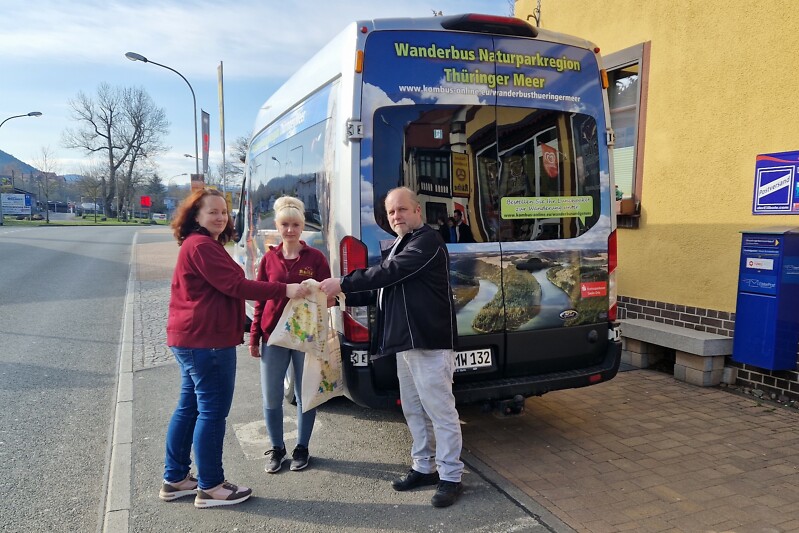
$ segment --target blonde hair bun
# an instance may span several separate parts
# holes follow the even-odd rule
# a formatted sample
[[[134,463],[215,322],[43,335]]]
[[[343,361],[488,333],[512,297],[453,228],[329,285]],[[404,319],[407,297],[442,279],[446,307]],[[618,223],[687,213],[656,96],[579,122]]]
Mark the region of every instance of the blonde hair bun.
[[[275,218],[276,220],[288,217],[305,221],[304,213],[305,209],[304,203],[298,198],[290,196],[282,196],[275,201],[274,208]]]

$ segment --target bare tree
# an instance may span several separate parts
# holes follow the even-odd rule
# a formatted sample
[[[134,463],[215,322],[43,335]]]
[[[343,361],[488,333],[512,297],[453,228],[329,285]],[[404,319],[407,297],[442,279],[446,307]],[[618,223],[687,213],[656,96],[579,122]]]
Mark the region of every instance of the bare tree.
[[[216,167],[210,166],[205,176],[204,181],[206,186],[211,187],[217,188],[221,189],[222,181],[222,165],[220,162]]]
[[[13,192],[13,188],[15,185],[15,174],[17,170],[17,166],[12,164],[7,164],[0,168],[0,189],[3,192]],[[9,180],[5,179],[9,176],[12,178]]]
[[[142,185],[147,181],[142,172],[135,172],[141,166],[140,162],[150,163],[155,155],[162,153],[166,150],[166,146],[162,144],[161,140],[168,132],[169,123],[166,119],[166,115],[163,109],[156,106],[150,96],[141,88],[123,90],[125,115],[130,127],[124,133],[129,136],[124,142],[131,147],[119,185],[119,197],[128,208],[132,205],[134,190],[137,185]]]
[[[103,83],[98,87],[96,97],[91,97],[82,92],[69,102],[73,112],[73,117],[79,124],[76,129],[67,129],[64,133],[63,142],[66,147],[84,150],[87,154],[102,155],[107,171],[99,175],[105,212],[110,213],[112,201],[118,194],[118,171],[122,168],[126,179],[118,197],[123,198],[131,195],[129,190],[136,162],[164,149],[160,142],[168,127],[163,109],[157,108],[143,89],[124,89]]]
[[[56,180],[61,179],[57,175],[57,171],[56,160],[51,149],[43,146],[40,150],[40,154],[34,159],[34,165],[40,172],[37,179],[39,189],[45,198],[45,213],[46,223],[49,223],[49,203],[50,195],[54,187]]]
[[[238,136],[229,148],[228,155],[230,156],[226,160],[226,172],[228,188],[232,190],[240,187],[244,172],[244,165],[249,147],[249,137],[245,136]]]
[[[205,181],[206,185],[220,188],[223,184],[226,190],[234,192],[240,187],[244,173],[244,163],[248,149],[249,142],[249,138],[244,136],[240,136],[229,146],[228,153],[223,166],[221,162],[214,167],[210,167],[208,173],[205,177]],[[224,184],[222,182],[223,170],[225,178]]]
[[[126,196],[120,198],[126,217],[132,216],[136,206],[138,205],[136,201],[137,195],[144,191],[150,178],[143,172],[135,171],[130,177],[128,181],[128,186],[126,192]]]
[[[80,91],[75,99],[68,100],[73,112],[73,119],[79,122],[78,130],[66,129],[62,140],[66,147],[84,150],[88,154],[102,156],[105,160],[109,172],[100,174],[101,194],[106,213],[110,212],[111,202],[116,194],[116,173],[127,157],[130,149],[122,144],[122,136],[124,116],[121,91],[105,83],[98,86],[96,100]]]
[[[95,168],[88,170],[84,170],[81,174],[82,176],[78,182],[79,191],[92,199],[93,211],[95,223],[97,219],[97,198],[100,196],[102,188],[102,181],[101,177],[103,173],[101,169]],[[81,210],[83,210],[83,202],[81,202]]]

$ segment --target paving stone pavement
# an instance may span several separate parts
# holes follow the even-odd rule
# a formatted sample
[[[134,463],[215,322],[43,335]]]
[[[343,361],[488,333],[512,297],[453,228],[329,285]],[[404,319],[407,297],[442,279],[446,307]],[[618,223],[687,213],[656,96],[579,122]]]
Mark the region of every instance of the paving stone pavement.
[[[483,414],[473,407],[461,408],[465,447],[575,530],[587,532],[799,532],[799,413],[794,409],[766,404],[716,388],[701,388],[674,380],[672,376],[654,371],[639,370],[622,373],[609,382],[586,388],[547,394],[541,398],[527,399],[523,415],[506,419]]]
[[[166,242],[147,242],[136,245],[136,266],[134,284],[136,295],[134,301],[137,308],[134,314],[133,370],[135,371],[172,362],[172,356],[166,344],[166,324],[170,291],[170,281],[179,248],[173,239]],[[161,229],[156,229],[139,232],[143,234],[159,234],[169,231]]]
[[[482,412],[477,405],[459,407],[463,425],[464,449],[576,531],[594,533],[631,531],[638,532],[707,532],[766,533],[799,531],[799,411],[766,403],[717,388],[702,388],[674,380],[670,375],[644,369],[621,373],[610,382],[586,388],[555,392],[526,400],[523,414],[509,417]],[[165,325],[171,275],[178,249],[174,242],[147,242],[142,238],[136,248],[136,290],[137,320],[134,324],[134,370],[167,363],[172,359],[165,344]],[[168,231],[163,229],[147,229],[140,233]]]

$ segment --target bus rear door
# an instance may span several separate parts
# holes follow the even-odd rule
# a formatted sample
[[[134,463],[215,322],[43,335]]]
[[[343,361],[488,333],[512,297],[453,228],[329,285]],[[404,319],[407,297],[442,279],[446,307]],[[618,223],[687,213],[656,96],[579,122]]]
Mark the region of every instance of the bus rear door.
[[[404,184],[418,193],[424,221],[436,228],[458,211],[472,238],[448,243],[459,334],[455,395],[459,402],[494,400],[589,384],[595,379],[610,379],[618,367],[618,345],[609,341],[608,241],[612,227],[604,101],[595,54],[589,49],[544,40],[465,32],[377,30],[366,37],[361,115],[366,131],[361,143],[361,238],[367,248],[370,265],[380,260],[380,249],[393,241],[382,204],[389,189]],[[369,365],[371,386],[376,394],[396,386],[393,366],[380,358]]]

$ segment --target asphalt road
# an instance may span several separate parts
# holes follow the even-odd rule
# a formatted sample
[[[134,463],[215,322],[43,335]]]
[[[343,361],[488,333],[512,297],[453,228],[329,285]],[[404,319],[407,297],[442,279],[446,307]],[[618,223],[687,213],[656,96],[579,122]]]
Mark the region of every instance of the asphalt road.
[[[131,248],[135,228],[113,227],[0,227],[0,463],[2,470],[0,477],[0,531],[96,531],[103,499],[108,437],[116,385],[119,340]]]

